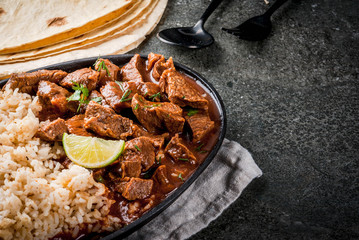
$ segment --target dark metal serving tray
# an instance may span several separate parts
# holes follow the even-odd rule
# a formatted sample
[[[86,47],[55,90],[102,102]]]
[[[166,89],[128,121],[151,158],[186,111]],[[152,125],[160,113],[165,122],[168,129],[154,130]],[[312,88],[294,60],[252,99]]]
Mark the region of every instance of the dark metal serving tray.
[[[139,229],[167,208],[195,181],[211,162],[217,153],[223,141],[226,130],[226,114],[223,102],[221,98],[215,89],[206,79],[196,72],[189,68],[181,64],[174,62],[176,69],[186,74],[196,80],[200,82],[201,86],[210,94],[218,109],[221,122],[219,136],[217,142],[207,157],[197,169],[180,187],[173,192],[163,201],[158,205],[143,215],[138,219],[130,224],[114,232],[107,235],[108,236],[101,235],[102,238],[107,240],[124,238]],[[36,71],[42,69],[52,70],[57,69],[63,70],[67,72],[71,72],[78,69],[92,66],[97,59],[97,56],[88,58],[70,61],[47,66],[29,71],[30,72]],[[121,66],[127,63],[134,56],[129,54],[125,54],[123,55],[113,55],[101,56],[102,58],[106,58],[110,60],[115,64]],[[9,79],[0,80],[0,87],[2,87]],[[141,58],[147,59],[146,55]]]

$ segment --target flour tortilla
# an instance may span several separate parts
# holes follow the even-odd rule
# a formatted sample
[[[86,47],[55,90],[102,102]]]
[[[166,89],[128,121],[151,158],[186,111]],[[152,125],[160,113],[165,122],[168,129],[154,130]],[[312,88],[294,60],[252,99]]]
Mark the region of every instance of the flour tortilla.
[[[141,24],[146,16],[152,12],[158,1],[159,0],[144,0],[134,4],[130,10],[123,15],[116,21],[106,25],[102,27],[95,31],[92,31],[79,37],[75,38],[39,49],[22,52],[16,54],[6,55],[0,55],[0,64],[7,64],[16,62],[27,61],[50,56],[69,51],[81,48],[102,42],[111,38],[117,37],[131,30],[132,27],[136,26],[136,24]]]
[[[33,61],[16,63],[12,64],[0,65],[0,78],[4,78],[8,77],[11,73],[18,72],[22,72],[52,64],[72,60],[94,56],[108,55],[113,54],[121,54],[129,51],[137,47],[156,26],[160,20],[167,4],[167,0],[159,0],[154,9],[143,24],[140,25],[135,28],[129,33],[120,37],[104,42],[94,47],[86,48],[73,51],[53,56],[35,60]]]
[[[93,30],[117,18],[130,9],[135,2],[141,0],[109,0],[105,1],[91,0],[18,0],[1,0],[0,6],[3,10],[0,19],[0,31],[3,37],[0,46],[0,54],[5,54],[19,52],[42,47],[69,39]]]

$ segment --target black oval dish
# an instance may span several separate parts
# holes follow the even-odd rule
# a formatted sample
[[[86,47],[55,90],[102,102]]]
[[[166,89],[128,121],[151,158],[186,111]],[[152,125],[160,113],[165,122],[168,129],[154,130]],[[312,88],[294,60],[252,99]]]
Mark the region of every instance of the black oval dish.
[[[223,141],[226,130],[226,115],[223,101],[213,86],[204,78],[200,74],[181,64],[174,62],[176,69],[188,75],[201,83],[202,87],[204,87],[211,96],[217,106],[221,120],[220,131],[219,137],[214,147],[207,157],[197,169],[181,186],[168,196],[165,200],[138,219],[130,224],[106,236],[100,236],[106,240],[124,238],[140,228],[162,212],[168,207],[192,184],[200,175],[211,162],[217,153]],[[47,66],[29,71],[30,72],[36,71],[42,69],[46,69],[50,70],[59,69],[69,72],[82,68],[89,67],[93,65],[97,58],[98,57],[88,58],[70,61]],[[121,66],[127,63],[134,55],[124,54],[126,55],[115,55],[101,56],[102,58],[106,58],[110,60],[115,64]],[[0,88],[6,83],[8,79],[0,81]],[[147,59],[144,55],[140,57]]]

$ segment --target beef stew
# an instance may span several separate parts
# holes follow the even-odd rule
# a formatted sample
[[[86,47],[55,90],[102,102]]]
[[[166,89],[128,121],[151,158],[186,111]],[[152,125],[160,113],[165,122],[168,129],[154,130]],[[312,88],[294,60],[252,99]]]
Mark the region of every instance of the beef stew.
[[[117,73],[117,81],[106,80],[104,84],[97,83],[97,88],[91,88],[90,95],[95,94],[95,98],[100,98],[102,102],[92,101],[85,104],[78,101],[77,106],[73,106],[67,111],[59,110],[59,114],[66,122],[68,132],[80,135],[103,137],[107,139],[126,139],[126,150],[119,160],[106,168],[93,170],[93,177],[107,186],[116,202],[110,214],[120,217],[125,225],[133,221],[165,199],[172,191],[183,184],[206,158],[217,142],[222,124],[216,104],[208,93],[192,78],[172,68],[159,70],[157,72],[167,73],[166,77],[154,78],[153,71],[145,60],[137,55]],[[160,91],[149,95],[147,91],[141,91],[139,87],[122,89],[125,91],[117,91],[123,103],[132,103],[118,108],[111,104],[111,97],[106,97],[102,90],[108,85],[120,88],[135,82],[137,86],[152,85]],[[53,115],[56,110],[42,112],[41,120],[56,121]],[[75,83],[89,86],[84,80]],[[179,82],[185,89],[180,89],[175,85]],[[115,65],[106,59],[106,63]],[[178,97],[184,93],[185,98]],[[173,81],[167,80],[175,77]],[[72,93],[71,89],[67,86],[68,90]],[[206,141],[202,141],[206,135]],[[198,118],[193,117],[200,114]],[[204,124],[207,128],[203,129]]]

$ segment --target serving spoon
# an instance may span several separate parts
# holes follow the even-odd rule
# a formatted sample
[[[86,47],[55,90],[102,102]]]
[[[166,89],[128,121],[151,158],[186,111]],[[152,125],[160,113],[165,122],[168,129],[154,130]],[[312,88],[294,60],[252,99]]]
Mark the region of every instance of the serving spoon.
[[[208,18],[219,5],[223,0],[212,0],[210,4],[204,13],[196,24],[192,27],[183,27],[166,29],[159,32],[157,36],[161,41],[168,44],[180,46],[190,48],[201,48],[206,47],[212,44],[214,40],[213,36],[207,32],[204,28],[205,23]]]
[[[238,26],[232,29],[222,28],[222,30],[234,35],[242,39],[252,41],[259,41],[265,39],[270,33],[272,28],[272,24],[270,18],[273,13],[288,0],[278,0],[262,15],[251,18]]]

